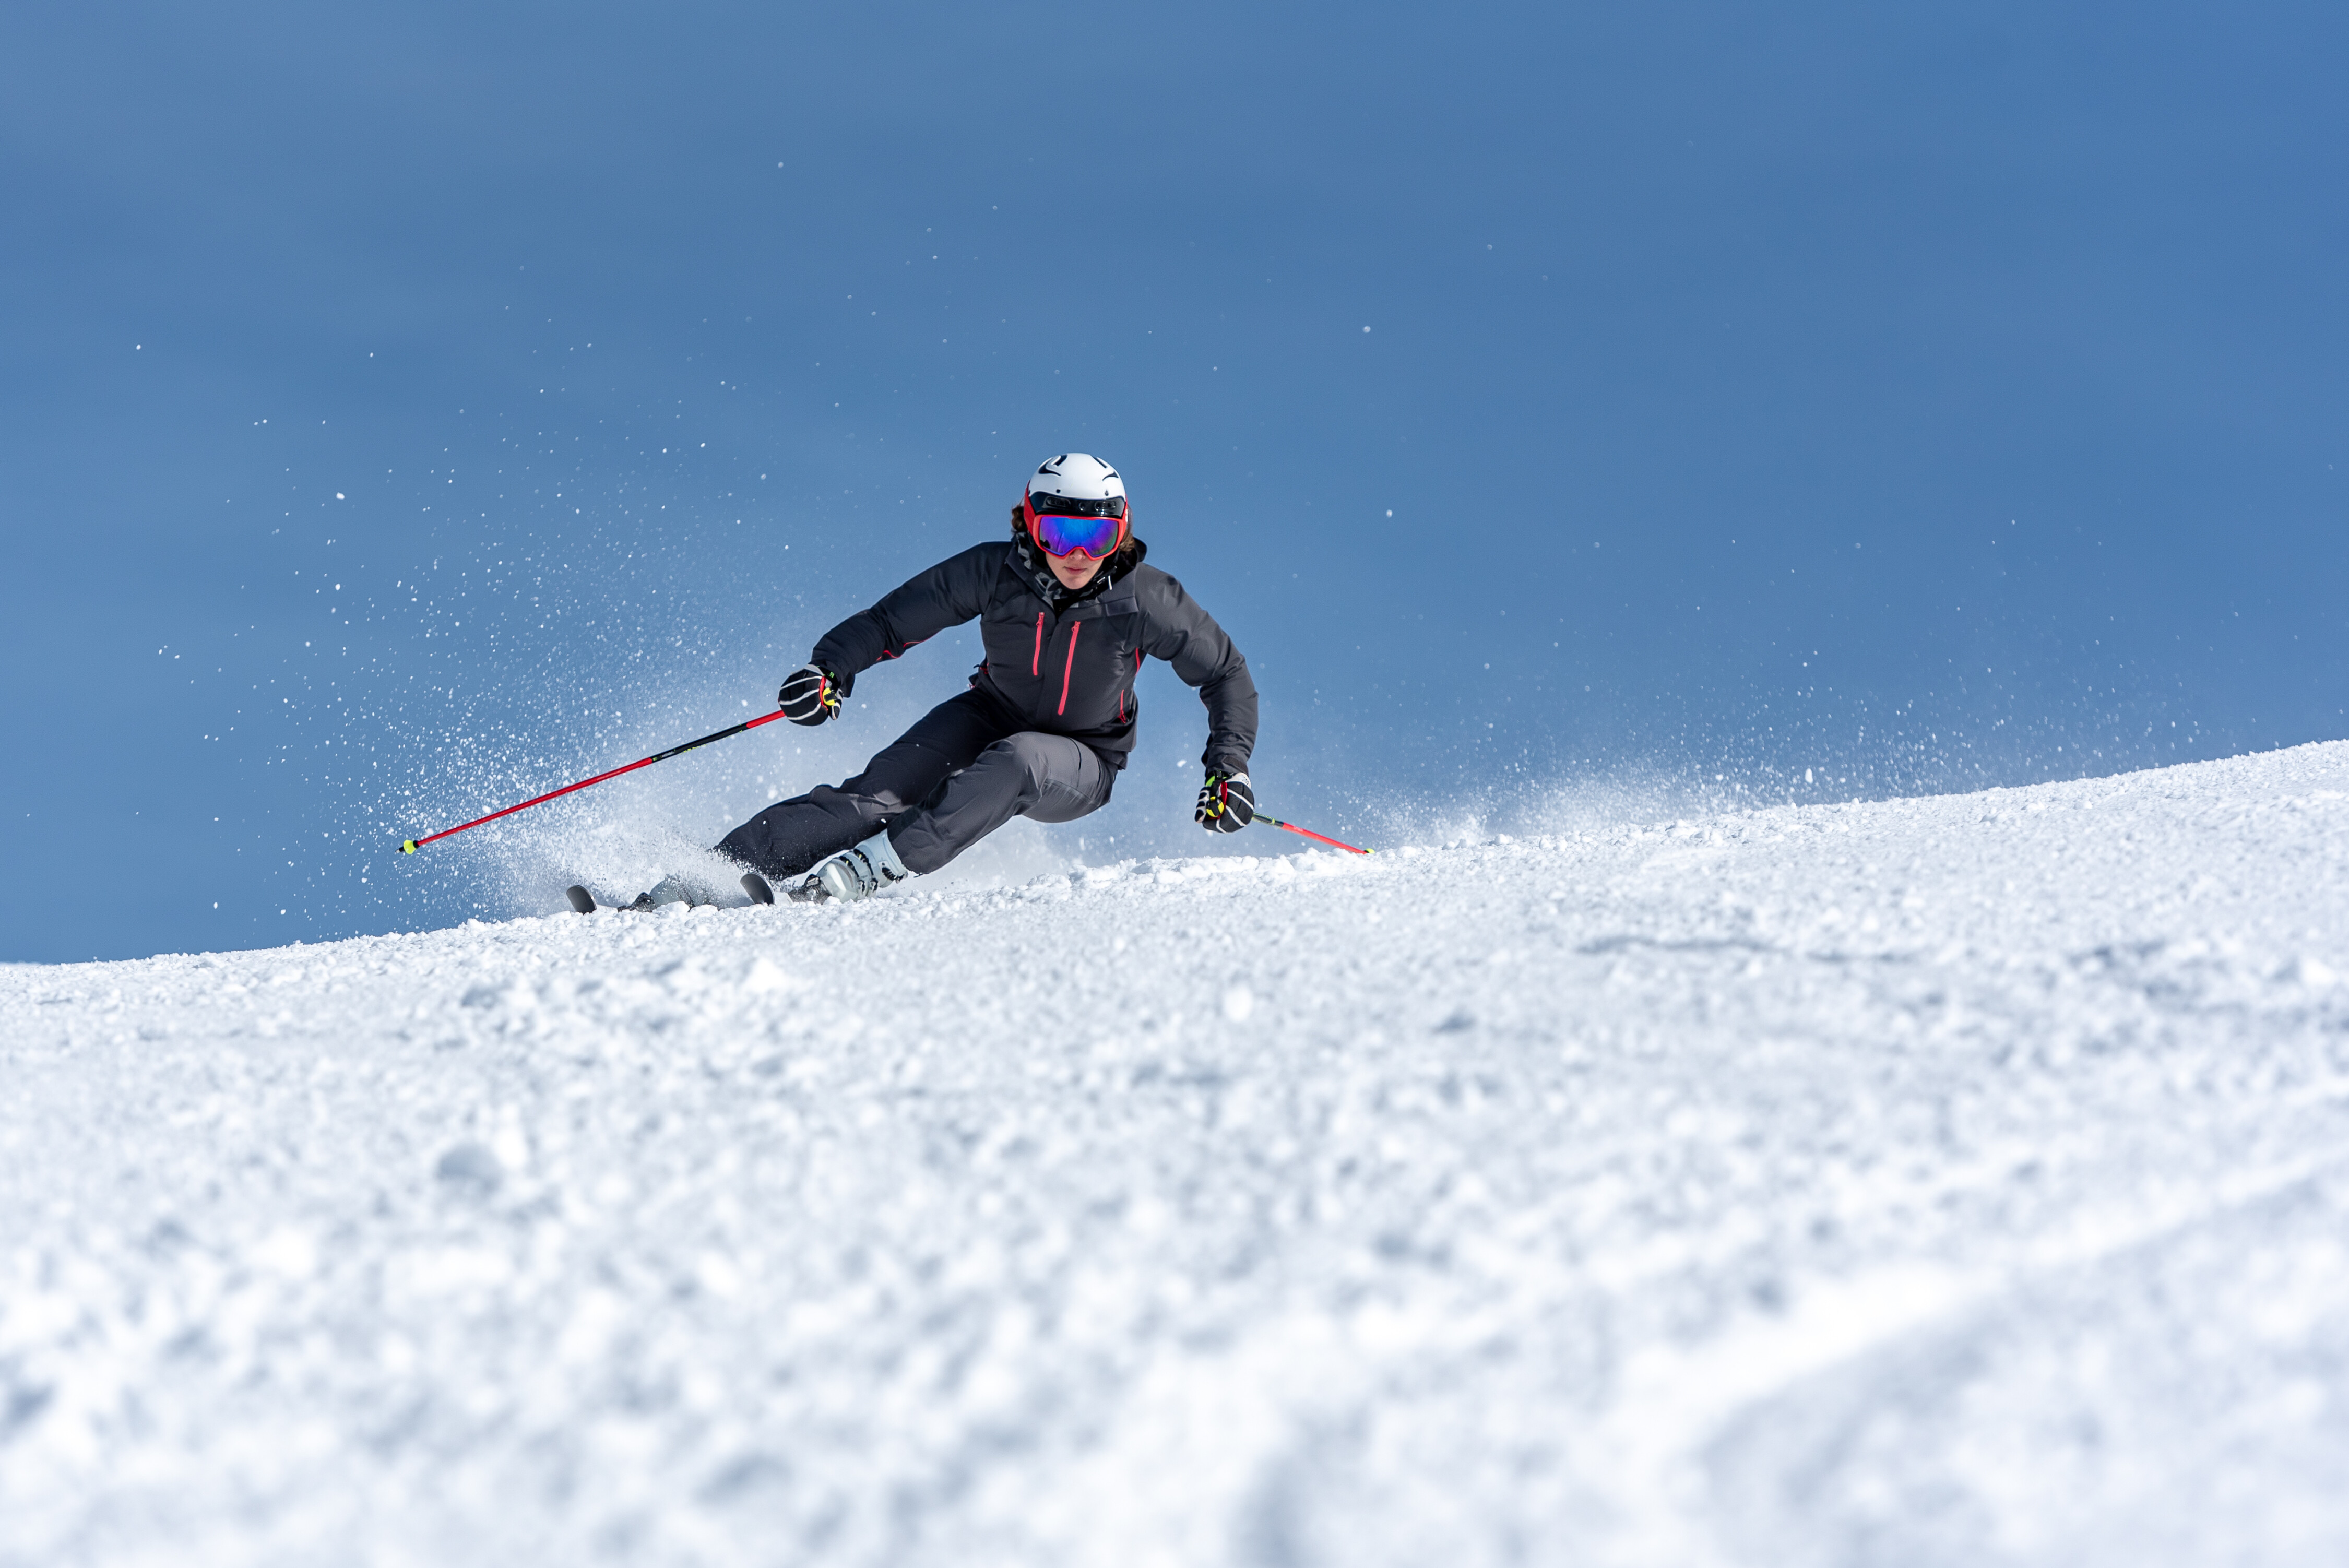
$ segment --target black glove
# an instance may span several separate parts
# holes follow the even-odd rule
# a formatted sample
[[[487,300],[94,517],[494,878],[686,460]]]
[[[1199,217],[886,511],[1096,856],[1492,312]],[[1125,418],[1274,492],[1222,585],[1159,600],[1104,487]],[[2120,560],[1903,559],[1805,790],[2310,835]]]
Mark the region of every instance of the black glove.
[[[779,692],[778,704],[784,716],[794,724],[812,727],[820,725],[838,715],[847,685],[811,662],[792,673],[784,681]]]
[[[1246,772],[1224,775],[1209,772],[1199,794],[1194,819],[1210,832],[1239,832],[1254,820],[1255,807],[1252,787]]]

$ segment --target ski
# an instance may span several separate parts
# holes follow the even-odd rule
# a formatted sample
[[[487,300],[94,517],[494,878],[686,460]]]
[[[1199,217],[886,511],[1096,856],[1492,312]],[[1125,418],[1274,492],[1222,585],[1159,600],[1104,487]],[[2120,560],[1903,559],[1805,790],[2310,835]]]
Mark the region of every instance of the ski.
[[[641,892],[635,901],[626,904],[602,904],[585,887],[575,884],[565,888],[565,895],[571,908],[579,914],[589,915],[603,908],[621,913],[647,913],[665,906],[655,900],[650,892]]]
[[[572,909],[581,915],[594,914],[599,908],[623,912],[648,912],[663,906],[655,902],[649,892],[641,893],[629,904],[601,904],[585,886],[575,884],[565,888],[565,895]]]
[[[665,906],[654,900],[650,892],[641,893],[631,904],[601,904],[585,886],[574,884],[564,889],[569,906],[578,914],[591,915],[603,907],[624,913],[649,912]],[[777,892],[764,877],[756,872],[745,872],[740,880],[743,890],[756,906],[771,906],[778,903]],[[826,902],[822,889],[793,882],[783,889],[783,897],[792,903],[816,903]]]
[[[787,882],[781,895],[791,903],[829,903],[829,894],[812,878],[804,878],[799,881]],[[777,901],[776,891],[761,874],[752,872],[744,873],[740,880],[745,892],[756,904],[772,906]]]

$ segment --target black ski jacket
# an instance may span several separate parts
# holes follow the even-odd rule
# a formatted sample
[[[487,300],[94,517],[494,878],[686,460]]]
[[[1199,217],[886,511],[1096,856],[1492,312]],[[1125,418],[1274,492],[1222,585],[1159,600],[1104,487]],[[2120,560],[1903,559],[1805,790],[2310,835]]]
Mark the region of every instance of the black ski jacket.
[[[970,682],[1022,727],[1083,740],[1121,770],[1134,743],[1136,674],[1145,655],[1168,661],[1184,682],[1198,689],[1210,717],[1203,762],[1209,770],[1228,774],[1246,770],[1258,721],[1257,692],[1244,657],[1210,615],[1169,574],[1143,563],[1138,540],[1129,566],[1122,551],[1084,588],[1072,594],[1060,584],[1024,538],[982,543],[939,563],[837,625],[816,645],[812,661],[839,679],[845,695],[858,674],[956,624],[980,619],[986,657]]]

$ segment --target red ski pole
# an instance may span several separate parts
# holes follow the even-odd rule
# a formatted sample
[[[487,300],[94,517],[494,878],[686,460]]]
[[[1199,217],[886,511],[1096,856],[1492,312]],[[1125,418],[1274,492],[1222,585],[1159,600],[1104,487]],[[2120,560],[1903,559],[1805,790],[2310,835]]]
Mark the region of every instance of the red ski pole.
[[[1250,821],[1274,826],[1356,854],[1370,855],[1375,851],[1350,845],[1271,816],[1259,810],[1254,812]]]
[[[566,786],[462,824],[417,839],[404,841],[400,846],[402,853],[413,854],[423,845],[440,840],[689,751],[785,717],[780,709],[672,748],[657,754]]]

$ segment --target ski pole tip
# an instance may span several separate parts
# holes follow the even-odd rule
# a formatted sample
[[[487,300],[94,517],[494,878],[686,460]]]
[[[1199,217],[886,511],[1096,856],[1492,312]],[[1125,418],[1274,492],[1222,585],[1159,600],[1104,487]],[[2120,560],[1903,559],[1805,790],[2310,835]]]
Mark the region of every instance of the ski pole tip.
[[[411,854],[417,852],[419,846],[415,841],[403,841],[401,847],[401,853]]]

